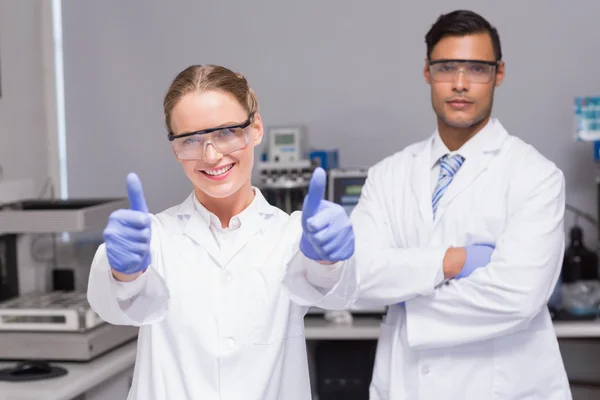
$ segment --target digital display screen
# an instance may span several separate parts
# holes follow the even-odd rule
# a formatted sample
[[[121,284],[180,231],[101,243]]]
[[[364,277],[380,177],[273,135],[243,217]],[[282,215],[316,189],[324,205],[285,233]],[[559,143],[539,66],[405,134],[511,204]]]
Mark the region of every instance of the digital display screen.
[[[344,208],[349,216],[360,199],[361,192],[367,177],[341,177],[335,179],[333,197],[332,201],[340,205]]]
[[[354,184],[356,185],[349,185],[345,187],[345,194],[348,195],[356,195],[360,196],[362,190],[362,186],[364,185],[358,185]]]
[[[291,145],[295,143],[294,138],[295,140],[295,135],[291,134],[277,134],[275,138],[275,144],[278,145]]]

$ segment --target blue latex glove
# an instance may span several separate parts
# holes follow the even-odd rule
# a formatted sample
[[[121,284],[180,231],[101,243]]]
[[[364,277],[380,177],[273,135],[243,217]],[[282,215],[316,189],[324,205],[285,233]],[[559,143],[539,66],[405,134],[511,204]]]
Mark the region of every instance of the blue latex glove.
[[[151,261],[150,252],[151,223],[140,179],[136,174],[130,173],[127,177],[127,191],[131,209],[121,209],[113,212],[110,216],[103,234],[109,263],[115,271],[126,274],[133,274],[143,271],[149,266]]]
[[[326,181],[325,171],[321,168],[316,168],[309,184],[308,193],[304,200],[302,212],[302,224],[303,232],[300,244],[300,249],[306,257],[318,261],[336,262],[350,258],[354,252],[354,235],[352,225],[346,211],[339,205],[322,199],[325,191]]]
[[[460,273],[454,279],[466,278],[474,271],[479,268],[484,267],[490,262],[492,254],[496,246],[489,244],[476,244],[465,247],[466,253],[466,260]],[[405,301],[397,304],[403,307],[405,306]]]
[[[456,279],[464,278],[469,276],[472,272],[479,268],[484,267],[490,262],[491,256],[495,248],[493,245],[487,244],[475,244],[465,247],[466,251],[466,260],[464,265],[460,273],[456,277]]]

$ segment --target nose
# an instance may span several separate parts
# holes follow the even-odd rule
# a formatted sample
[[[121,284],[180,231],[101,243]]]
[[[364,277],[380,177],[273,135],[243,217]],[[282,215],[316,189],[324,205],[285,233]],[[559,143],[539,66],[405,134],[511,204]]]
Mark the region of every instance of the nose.
[[[453,89],[460,92],[463,91],[468,91],[470,83],[467,76],[466,77],[466,72],[462,68],[457,71],[455,78],[453,82]]]
[[[206,142],[204,147],[203,154],[203,158],[204,162],[211,164],[215,164],[224,157],[223,156],[223,155],[217,151],[215,147],[210,142]]]

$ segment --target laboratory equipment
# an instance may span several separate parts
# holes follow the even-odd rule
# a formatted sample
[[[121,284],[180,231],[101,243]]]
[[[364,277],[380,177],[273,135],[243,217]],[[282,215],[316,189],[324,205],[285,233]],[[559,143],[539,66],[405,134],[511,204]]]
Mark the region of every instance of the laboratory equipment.
[[[305,126],[300,125],[298,126],[278,126],[269,128],[267,134],[268,138],[267,161],[276,162],[297,162],[306,159],[308,150],[307,145],[308,140],[307,135],[307,130]]]
[[[109,198],[105,199],[78,199],[58,200],[38,199],[26,200],[0,205],[0,233],[45,233],[68,232],[79,232],[104,226],[111,212],[121,208],[127,208],[129,204],[127,198]]]
[[[29,381],[36,381],[38,380],[54,378],[66,375],[68,372],[65,368],[57,366],[53,366],[44,361],[27,360],[27,361],[17,363],[15,367],[11,368],[7,368],[0,370],[0,381],[18,382]]]
[[[18,295],[18,281],[17,258],[17,235],[13,234],[6,234],[4,235],[0,235],[0,301],[14,297]]]
[[[358,202],[361,194],[362,188],[366,181],[368,170],[361,168],[357,168],[355,169],[333,169],[328,172],[329,181],[328,184],[328,200],[343,206],[347,213],[350,214]]]
[[[108,325],[89,306],[85,293],[71,292],[51,292],[49,293],[32,293],[8,300],[0,302],[0,359],[21,360],[88,361],[120,345],[137,337],[138,327]]]
[[[600,140],[600,97],[595,96],[593,97],[576,97],[574,100],[575,126],[576,136],[579,141],[596,141]]]
[[[599,312],[600,302],[600,284],[597,254],[586,247],[584,243],[584,237],[582,229],[578,223],[580,217],[597,228],[598,224],[593,216],[567,203],[566,210],[572,212],[575,216],[575,221],[569,233],[570,242],[564,253],[561,275],[548,303],[553,319],[562,320],[595,319]]]
[[[598,256],[594,253],[587,249],[583,241],[583,230],[577,225],[571,228],[570,235],[570,244],[565,252],[561,273],[561,308],[573,316],[595,318],[598,313],[598,307],[600,304],[600,284],[598,270]]]
[[[0,359],[20,360],[25,359],[33,359],[79,361],[87,361],[137,337],[137,328],[133,327],[111,325],[99,320],[90,308],[84,293],[64,292],[57,294],[33,294],[19,296],[19,283],[17,271],[16,235],[73,232],[102,229],[113,211],[130,206],[127,198],[49,200],[24,198],[13,202],[0,204],[0,230],[3,235],[0,246],[0,273],[0,296],[3,300],[0,307]]]
[[[301,210],[302,206],[314,168],[309,160],[301,160],[293,162],[262,162],[258,164],[259,176],[259,182],[258,186],[269,203],[281,209],[289,214],[294,211]]]
[[[4,300],[18,295],[18,277],[16,272],[18,260],[16,248],[16,234],[39,234],[46,233],[79,232],[103,228],[111,213],[115,210],[129,206],[127,198],[107,198],[105,199],[71,199],[67,200],[49,199],[27,199],[5,204],[0,204],[0,235],[0,243],[0,300]]]
[[[302,204],[314,167],[307,157],[307,130],[305,126],[299,125],[297,126],[278,126],[269,128],[267,132],[268,140],[266,150],[261,160],[258,164],[259,178],[258,186],[269,203],[281,209],[289,214],[302,208]]]
[[[336,150],[312,150],[309,155],[310,160],[315,167],[320,167],[327,171],[339,168],[339,152],[336,148]]]

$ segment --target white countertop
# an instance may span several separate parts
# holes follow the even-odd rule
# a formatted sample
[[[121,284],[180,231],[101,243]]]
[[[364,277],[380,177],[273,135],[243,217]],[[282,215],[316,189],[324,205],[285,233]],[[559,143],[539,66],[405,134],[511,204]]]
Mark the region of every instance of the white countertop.
[[[8,382],[0,381],[0,400],[71,400],[134,365],[136,356],[136,341],[132,341],[90,362],[84,363],[69,362],[52,364],[68,369],[68,373],[61,377],[43,380],[26,382]],[[16,363],[1,362],[0,369],[14,366]]]
[[[355,317],[351,325],[334,325],[329,323],[322,318],[308,317],[305,321],[305,337],[309,340],[333,340],[356,339],[377,339],[379,334],[381,319],[376,317]],[[554,326],[556,334],[559,339],[594,338],[600,338],[600,321],[555,321]]]
[[[78,396],[134,365],[136,354],[136,342],[134,341],[88,363],[58,363],[54,364],[68,369],[68,374],[62,377],[38,381],[18,383],[12,382],[0,382],[0,400],[69,400]],[[306,317],[305,324],[305,336],[307,340],[345,340],[378,339],[381,318],[361,316],[355,317],[351,325],[336,325],[329,323],[322,318],[313,317]],[[570,322],[554,322],[556,334],[559,339],[576,338],[600,338],[600,321]],[[1,362],[0,368],[13,367],[15,363]]]

